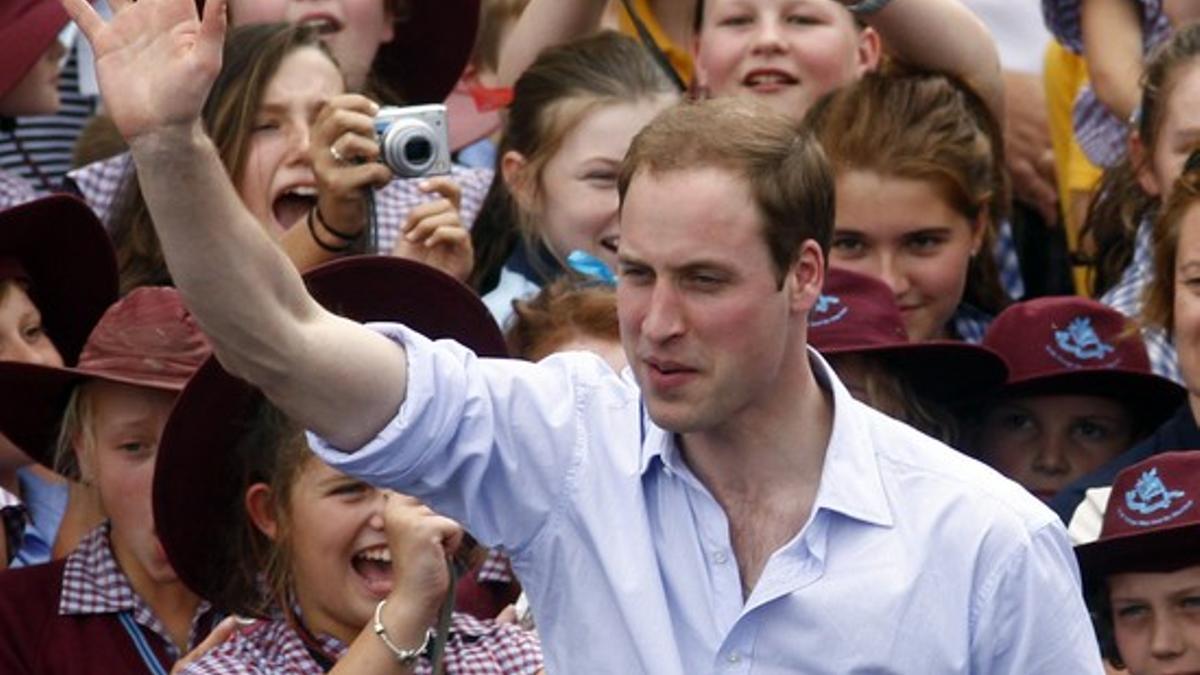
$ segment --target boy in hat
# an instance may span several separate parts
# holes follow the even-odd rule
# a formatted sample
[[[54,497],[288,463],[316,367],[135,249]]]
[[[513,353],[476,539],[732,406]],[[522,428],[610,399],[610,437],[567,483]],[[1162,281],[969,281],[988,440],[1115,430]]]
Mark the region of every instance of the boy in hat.
[[[174,288],[141,288],[111,306],[95,326],[75,368],[11,362],[0,363],[0,391],[10,392],[10,402],[0,408],[0,430],[42,463],[95,488],[107,520],[88,535],[66,559],[0,574],[0,673],[51,675],[66,673],[163,672],[207,634],[215,619],[200,599],[179,582],[156,536],[151,506],[151,485],[159,438],[176,395],[211,350]]]
[[[1075,548],[1105,658],[1134,675],[1156,675],[1200,672],[1200,545],[1200,453],[1192,450],[1163,453],[1120,471],[1111,488],[1099,539]]]
[[[1009,378],[981,407],[972,445],[978,456],[1047,502],[1072,482],[1112,460],[1157,427],[1185,400],[1185,389],[1152,371],[1145,344],[1124,315],[1098,302],[1073,296],[1036,298],[1010,306],[993,321],[983,343],[1001,355],[1009,365]]]

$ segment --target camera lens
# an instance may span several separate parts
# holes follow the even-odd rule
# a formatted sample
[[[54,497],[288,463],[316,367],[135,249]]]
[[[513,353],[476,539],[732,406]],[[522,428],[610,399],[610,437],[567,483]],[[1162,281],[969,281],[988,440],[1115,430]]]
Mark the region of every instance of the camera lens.
[[[404,146],[404,156],[407,163],[414,166],[424,166],[431,159],[433,152],[433,147],[429,139],[421,136],[419,136],[408,139]]]

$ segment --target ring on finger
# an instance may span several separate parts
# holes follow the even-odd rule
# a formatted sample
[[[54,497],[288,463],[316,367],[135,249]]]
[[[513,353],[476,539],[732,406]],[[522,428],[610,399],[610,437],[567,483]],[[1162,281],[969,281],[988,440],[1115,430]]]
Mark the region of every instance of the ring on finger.
[[[335,144],[331,144],[330,149],[330,153],[334,160],[340,164],[345,164],[346,160],[340,153],[337,148]]]

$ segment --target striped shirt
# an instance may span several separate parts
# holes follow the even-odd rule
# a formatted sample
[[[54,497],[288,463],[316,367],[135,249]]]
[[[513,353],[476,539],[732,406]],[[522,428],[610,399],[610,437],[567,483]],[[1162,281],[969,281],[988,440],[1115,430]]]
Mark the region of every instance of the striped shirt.
[[[71,169],[75,144],[85,124],[96,110],[97,98],[79,92],[78,50],[73,47],[60,75],[59,88],[61,107],[54,115],[32,116],[19,118],[15,131],[0,134],[0,171],[13,173],[29,182],[40,192],[58,191],[63,176]]]
[[[1154,269],[1152,246],[1152,224],[1147,220],[1140,224],[1135,234],[1133,256],[1117,283],[1101,296],[1100,301],[1127,316],[1136,320],[1141,316],[1144,292],[1153,277]],[[1183,381],[1174,345],[1164,330],[1158,327],[1144,326],[1142,332],[1153,372],[1182,385]]]
[[[1125,155],[1127,121],[1119,118],[1100,102],[1089,84],[1080,91],[1073,108],[1073,122],[1078,143],[1089,159],[1098,166],[1106,167],[1116,165]],[[1084,54],[1080,12],[1083,0],[1042,0],[1042,8],[1046,26],[1063,46],[1077,54]],[[1171,29],[1168,19],[1163,11],[1162,0],[1136,0],[1141,12],[1144,54],[1167,38]]]

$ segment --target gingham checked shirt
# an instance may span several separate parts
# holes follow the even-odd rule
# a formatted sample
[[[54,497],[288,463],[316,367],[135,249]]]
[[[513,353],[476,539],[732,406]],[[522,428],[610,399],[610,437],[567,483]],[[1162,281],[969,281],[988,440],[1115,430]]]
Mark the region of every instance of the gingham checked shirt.
[[[1096,165],[1106,167],[1116,165],[1125,154],[1127,121],[1119,118],[1100,102],[1090,85],[1083,88],[1076,99],[1073,110],[1073,122],[1077,140],[1087,156]],[[1042,8],[1046,26],[1063,46],[1077,54],[1084,53],[1080,15],[1082,0],[1042,0]],[[1143,54],[1147,53],[1170,34],[1170,24],[1162,8],[1162,0],[1137,0],[1142,19],[1143,41]]]
[[[1100,297],[1100,301],[1134,320],[1139,319],[1142,310],[1144,290],[1151,280],[1154,272],[1152,245],[1152,228],[1149,221],[1142,221],[1135,234],[1133,257],[1117,283]],[[1183,385],[1175,347],[1164,330],[1154,327],[1143,327],[1142,332],[1153,372]]]
[[[94,163],[68,173],[68,179],[101,220],[107,225],[127,171],[132,167],[131,156],[127,153],[103,161]],[[436,194],[431,196],[417,189],[421,179],[396,179],[375,193],[378,228],[378,253],[390,254],[398,238],[398,233],[408,214],[414,207],[437,198]],[[492,181],[493,171],[485,168],[466,168],[454,165],[450,174],[462,188],[460,214],[464,225],[469,228],[473,224]]]
[[[0,211],[10,208],[35,199],[40,195],[28,181],[16,175],[9,172],[0,171]]]
[[[231,638],[182,671],[186,675],[254,675],[270,673],[287,673],[291,675],[320,675],[325,672],[309,653],[299,635],[283,620],[261,621],[241,630]],[[453,618],[445,659],[445,673],[468,675],[537,673],[542,667],[542,656],[539,642],[534,634],[514,626],[479,621],[465,614],[456,613]],[[317,637],[321,650],[331,657],[340,659],[349,647],[333,637],[322,635]],[[419,675],[431,673],[431,664],[423,655],[416,664],[415,672]]]
[[[119,567],[112,553],[109,540],[109,526],[106,522],[88,534],[68,557],[64,568],[58,612],[60,616],[83,615],[117,614],[128,611],[136,623],[144,629],[143,634],[169,655],[170,662],[162,664],[167,668],[182,656],[171,640],[167,629],[142,598],[135,593],[128,579]],[[215,617],[208,603],[202,601],[192,621],[188,646],[193,647],[205,637],[215,622]]]

